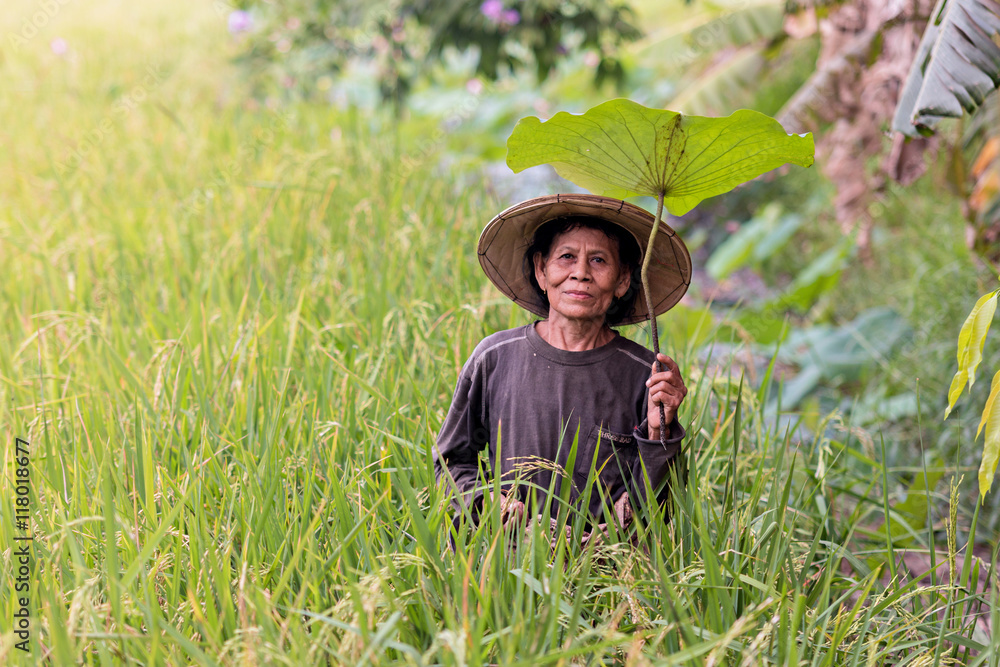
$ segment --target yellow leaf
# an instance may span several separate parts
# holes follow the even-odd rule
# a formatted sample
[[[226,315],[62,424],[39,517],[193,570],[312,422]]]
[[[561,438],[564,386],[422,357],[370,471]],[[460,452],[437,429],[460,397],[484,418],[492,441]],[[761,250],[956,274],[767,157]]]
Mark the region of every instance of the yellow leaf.
[[[948,394],[948,405],[943,419],[947,419],[957,400],[959,398],[968,379],[968,371],[965,369],[961,369],[954,375]]]
[[[1000,391],[1000,372],[999,370],[992,380],[990,393],[986,401],[979,426],[977,430],[976,438],[978,438],[987,422],[993,415],[990,413]],[[1000,410],[998,410],[996,415],[1000,415]]]
[[[966,370],[968,374],[969,389],[971,389],[975,381],[975,372],[982,359],[982,351],[989,328],[997,306],[997,299],[1000,290],[996,290],[980,297],[964,323],[960,332],[958,342],[958,355],[959,371]]]
[[[986,431],[983,454],[979,474],[979,485],[981,495],[984,499],[986,494],[990,490],[1000,456],[1000,407],[998,399],[1000,392],[1000,371],[998,371],[992,380],[991,391],[985,405],[977,436],[984,426]]]

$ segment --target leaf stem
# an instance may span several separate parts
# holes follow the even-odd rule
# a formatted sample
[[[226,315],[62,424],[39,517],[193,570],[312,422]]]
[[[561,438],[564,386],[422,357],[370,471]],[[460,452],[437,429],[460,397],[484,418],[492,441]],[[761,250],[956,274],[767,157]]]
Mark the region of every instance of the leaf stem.
[[[652,254],[653,244],[657,234],[662,216],[664,204],[664,192],[660,191],[657,197],[657,211],[655,221],[650,233],[645,254],[643,260],[640,277],[643,291],[646,300],[647,310],[651,326],[651,334],[654,353],[657,357],[655,361],[656,372],[662,371],[662,367],[659,361],[658,356],[660,351],[659,347],[657,323],[654,313],[651,293],[649,287],[648,270]],[[667,426],[665,422],[665,410],[661,403],[659,407],[660,431],[660,442],[666,448],[667,436]]]

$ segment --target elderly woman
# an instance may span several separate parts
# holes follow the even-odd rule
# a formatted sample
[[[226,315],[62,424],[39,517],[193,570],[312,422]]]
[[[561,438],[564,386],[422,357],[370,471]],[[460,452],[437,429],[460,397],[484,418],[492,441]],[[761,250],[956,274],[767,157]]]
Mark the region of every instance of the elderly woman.
[[[591,484],[587,510],[594,519],[602,517],[605,504],[629,505],[644,490],[643,469],[654,489],[665,480],[686,433],[675,417],[687,391],[676,363],[666,355],[658,355],[663,368],[657,373],[653,352],[619,335],[612,326],[643,321],[648,315],[638,276],[644,251],[653,253],[649,285],[657,315],[680,300],[690,281],[690,259],[684,243],[663,224],[653,249],[645,247],[654,218],[647,211],[621,201],[588,195],[552,195],[522,202],[501,213],[485,228],[479,243],[480,262],[491,281],[509,298],[544,319],[514,329],[498,332],[483,339],[461,369],[450,410],[441,428],[433,454],[437,479],[450,481],[458,491],[459,502],[478,516],[491,470],[501,474],[504,520],[541,509],[529,505],[552,487],[558,493],[562,480],[551,486],[554,463],[566,473],[571,502],[578,504]],[[576,437],[579,441],[571,467],[568,459]],[[488,448],[488,467],[478,454]],[[665,446],[661,440],[661,429],[666,429]],[[597,474],[589,478],[592,464]],[[665,423],[659,420],[662,405]]]

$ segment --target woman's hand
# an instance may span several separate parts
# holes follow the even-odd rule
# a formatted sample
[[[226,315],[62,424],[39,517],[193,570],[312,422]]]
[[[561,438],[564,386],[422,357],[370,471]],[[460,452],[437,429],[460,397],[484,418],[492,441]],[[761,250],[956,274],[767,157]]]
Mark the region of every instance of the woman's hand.
[[[501,492],[501,498],[500,502],[501,512],[501,521],[506,528],[522,521],[525,513],[525,505],[514,496],[508,496],[506,492]],[[491,498],[496,500],[491,489],[490,494]]]
[[[666,423],[668,425],[675,419],[677,411],[686,396],[687,391],[677,365],[671,358],[664,354],[660,353],[656,356],[664,370],[656,373],[656,363],[652,364],[652,371],[650,379],[645,383],[648,388],[648,412],[647,416],[648,434],[649,439],[657,441],[660,437],[660,426],[659,406],[663,404]]]

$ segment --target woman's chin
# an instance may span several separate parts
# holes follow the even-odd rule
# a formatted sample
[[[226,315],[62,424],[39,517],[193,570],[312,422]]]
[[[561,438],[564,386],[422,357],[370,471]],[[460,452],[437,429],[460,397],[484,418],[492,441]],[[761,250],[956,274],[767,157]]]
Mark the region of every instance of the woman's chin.
[[[602,310],[591,303],[575,303],[571,304],[562,304],[557,308],[550,307],[550,320],[553,314],[562,319],[574,321],[594,321],[603,324],[605,319],[606,311]]]

